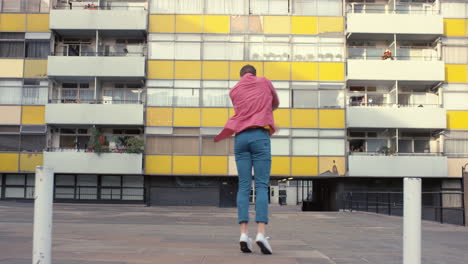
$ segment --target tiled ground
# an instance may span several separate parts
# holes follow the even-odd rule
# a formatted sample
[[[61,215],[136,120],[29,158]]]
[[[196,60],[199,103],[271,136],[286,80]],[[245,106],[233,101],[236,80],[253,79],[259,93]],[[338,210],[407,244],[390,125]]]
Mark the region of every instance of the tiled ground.
[[[258,249],[252,254],[241,254],[238,248],[238,231],[235,208],[189,207],[147,207],[135,205],[54,204],[53,242],[53,264],[109,264],[198,263],[202,264],[241,263],[249,264],[253,263],[284,264],[294,263],[329,264],[342,264],[373,263],[380,264],[401,263],[401,254],[402,218],[393,217],[361,213],[337,212],[301,212],[295,207],[271,206],[271,222],[269,229],[274,256],[262,256]],[[30,264],[32,251],[32,234],[33,204],[4,201],[0,203],[0,264]],[[457,264],[468,263],[468,228],[423,221],[422,264]],[[254,226],[251,226],[251,234],[254,234]]]

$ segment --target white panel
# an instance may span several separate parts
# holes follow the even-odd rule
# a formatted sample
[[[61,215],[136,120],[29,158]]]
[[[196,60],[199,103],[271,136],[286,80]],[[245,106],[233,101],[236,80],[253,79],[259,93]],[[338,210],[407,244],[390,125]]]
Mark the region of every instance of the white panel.
[[[143,105],[139,104],[46,104],[46,123],[51,124],[94,124],[99,125],[110,124],[115,125],[119,124],[124,125],[144,125],[143,116]]]
[[[320,137],[345,137],[345,130],[320,130]]]
[[[78,152],[44,152],[44,166],[52,167],[56,173],[89,173],[112,174],[140,174],[142,171],[142,154],[112,153],[103,153],[99,155],[94,153]]]
[[[45,39],[49,40],[51,37],[51,33],[49,32],[26,32],[25,35],[25,39]]]
[[[175,59],[182,60],[200,60],[200,59],[201,47],[200,49],[201,44],[197,42],[176,42],[175,47]]]
[[[343,139],[320,139],[319,142],[319,155],[324,156],[340,156],[345,155],[345,140]]]
[[[295,137],[318,137],[319,135],[319,131],[316,129],[292,129],[292,136]]]
[[[172,134],[173,130],[173,128],[171,127],[145,127],[145,134]]]
[[[289,108],[290,106],[290,90],[277,90],[277,94],[279,99],[280,104],[279,107],[282,108]]]
[[[318,139],[292,139],[293,149],[293,155],[305,155],[314,156],[318,155]]]
[[[387,60],[368,60],[348,59],[347,62],[348,80],[390,80],[392,81],[397,80],[420,81],[444,81],[445,77],[445,65],[443,61],[403,61],[393,60],[395,61]]]
[[[446,92],[448,93],[444,93],[444,107],[445,109],[454,110],[468,110],[468,92],[462,93],[450,92]]]
[[[377,108],[369,107],[350,107],[346,111],[348,127],[357,128],[408,128],[441,129],[446,128],[446,110],[442,108],[430,108],[418,107],[410,108],[412,107],[403,108],[381,107]]]
[[[348,13],[347,18],[347,31],[351,33],[377,33],[381,34],[385,33],[394,34],[426,34],[443,35],[443,20],[442,16],[433,14],[429,15],[423,14],[362,14],[364,13],[356,14]]]
[[[365,155],[361,156],[357,155],[348,156],[349,171],[349,175],[353,177],[403,177],[407,176],[422,177],[446,177],[448,172],[447,163],[447,157],[435,156],[387,156],[381,155],[371,156]]]
[[[58,10],[50,10],[50,28],[55,30],[60,29],[73,30],[71,29],[86,30],[139,30],[146,31],[147,27],[147,11],[143,8],[139,8],[124,10],[120,9],[104,10],[95,11],[97,10],[76,9],[75,8],[71,10],[66,10],[62,9]]]
[[[174,59],[175,53],[174,43],[172,42],[149,42],[150,59]]]
[[[274,155],[290,155],[290,153],[289,146],[290,148],[289,139],[287,138],[272,138],[271,141],[271,154]]]

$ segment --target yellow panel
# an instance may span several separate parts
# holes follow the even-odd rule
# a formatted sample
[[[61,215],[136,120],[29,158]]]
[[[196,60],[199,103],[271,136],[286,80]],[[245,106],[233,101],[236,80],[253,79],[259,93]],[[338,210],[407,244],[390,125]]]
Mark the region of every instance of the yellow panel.
[[[464,37],[466,33],[466,30],[465,19],[444,19],[444,34],[445,36],[454,37]]]
[[[292,109],[292,127],[299,128],[314,128],[318,127],[318,118],[317,114],[318,114],[316,109]]]
[[[225,124],[228,118],[228,108],[202,108],[202,126],[211,127],[223,127]]]
[[[172,156],[164,155],[166,156],[145,155],[145,173],[150,174],[171,174],[172,172]]]
[[[272,162],[271,175],[290,175],[290,157],[285,157],[273,156],[272,158]]]
[[[201,61],[176,61],[175,64],[175,79],[201,79]]]
[[[309,17],[297,16],[293,16],[292,19],[292,34],[316,34],[318,33],[317,26],[317,17]]]
[[[35,125],[41,125],[45,124],[45,107],[43,106],[23,106],[22,109],[22,124]]]
[[[200,172],[200,157],[198,156],[173,156],[173,174],[199,174]]]
[[[228,161],[228,157],[226,156],[202,156],[201,159],[201,173],[207,175],[226,175],[228,171],[228,166],[227,168]]]
[[[0,172],[18,172],[18,168],[19,154],[17,153],[0,153]]]
[[[179,33],[202,33],[202,16],[200,15],[176,15],[176,32]]]
[[[256,68],[257,76],[261,77],[265,76],[263,74],[263,62],[255,61],[231,61],[230,64],[230,79],[232,80],[236,80],[240,79],[240,71],[242,67],[248,64],[252,65]]]
[[[0,77],[8,78],[15,77],[19,77],[19,78],[23,77],[23,65],[24,61],[21,59],[0,59]]]
[[[172,126],[173,118],[173,109],[171,108],[162,108],[148,107],[146,110],[146,125],[149,126]]]
[[[313,176],[318,175],[318,158],[316,157],[292,157],[292,175],[297,176]]]
[[[318,17],[318,23],[319,33],[322,33],[343,32],[344,28],[344,21],[343,17]]]
[[[37,60],[25,60],[24,73],[24,77],[27,78],[46,78],[47,76],[47,60],[39,60],[35,59]]]
[[[235,111],[234,108],[229,108],[229,118],[233,117],[235,115]]]
[[[344,68],[344,63],[330,63],[326,62],[328,63],[320,63],[319,66],[319,80],[322,81],[344,81],[345,77]]]
[[[327,110],[323,109],[319,110],[319,127],[322,128],[345,128],[345,111],[343,110],[331,110],[327,109]]]
[[[264,33],[267,34],[290,34],[291,30],[291,20],[289,16],[264,16]]]
[[[204,24],[203,22],[204,28],[204,33],[221,33],[226,34],[230,32],[230,23],[229,25],[230,20],[230,16],[212,15],[208,15],[204,16]]]
[[[42,166],[43,164],[43,154],[24,153],[20,153],[20,171],[35,172],[36,165],[37,166]]]
[[[336,175],[336,176],[345,174],[345,167],[346,160],[345,162],[345,157],[319,157],[319,175],[323,174],[328,176],[332,175]]]
[[[273,112],[274,116],[275,125],[279,128],[289,128],[290,126],[291,120],[290,113],[290,109],[278,109]]]
[[[28,31],[45,32],[49,31],[49,14],[28,14],[27,17],[27,26],[26,30]]]
[[[173,79],[174,77],[174,61],[153,61],[149,60],[148,63],[148,78],[151,79]]]
[[[275,80],[290,80],[291,68],[291,63],[289,62],[264,62],[264,74],[268,79]]]
[[[174,108],[174,126],[190,126],[199,127],[200,125],[200,108]]]
[[[454,64],[446,64],[445,67],[445,81],[451,83],[463,83],[467,82],[467,65],[463,64],[462,65]]]
[[[447,128],[450,129],[464,129],[464,130],[468,129],[468,111],[447,111]]]
[[[149,32],[154,33],[171,33],[175,32],[175,16],[173,15],[150,15],[149,22]]]
[[[228,73],[229,67],[229,62],[227,61],[203,61],[203,79],[218,79],[227,80],[229,75]]]
[[[0,31],[25,31],[25,27],[26,15],[24,14],[4,14],[6,13],[0,15]]]
[[[314,81],[318,80],[318,64],[314,62],[292,62],[292,80],[297,81]]]

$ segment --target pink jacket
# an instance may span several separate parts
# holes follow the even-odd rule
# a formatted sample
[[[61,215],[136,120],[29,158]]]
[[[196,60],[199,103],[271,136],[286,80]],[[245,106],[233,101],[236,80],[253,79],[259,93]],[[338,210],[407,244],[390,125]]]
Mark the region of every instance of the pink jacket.
[[[275,131],[273,112],[279,105],[279,100],[275,89],[272,84],[268,79],[261,77],[257,77],[247,72],[240,80],[230,91],[229,95],[233,104],[235,112],[235,115],[228,120],[220,134],[215,137],[214,141],[216,142],[227,138],[234,134],[242,131],[249,127],[256,126],[262,127],[266,126],[270,126],[270,135],[272,135]]]

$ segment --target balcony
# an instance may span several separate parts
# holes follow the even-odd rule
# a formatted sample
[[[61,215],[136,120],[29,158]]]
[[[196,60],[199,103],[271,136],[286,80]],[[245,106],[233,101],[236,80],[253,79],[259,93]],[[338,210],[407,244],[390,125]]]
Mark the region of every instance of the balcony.
[[[398,49],[396,54],[402,54],[386,59],[381,58],[386,49],[366,48],[348,48],[349,57],[347,61],[347,76],[348,80],[370,80],[383,81],[388,80],[411,81],[420,81],[428,83],[435,83],[444,81],[445,77],[444,61],[438,59],[436,52],[430,49]]]
[[[354,177],[446,177],[448,172],[447,161],[447,157],[442,156],[418,154],[419,155],[391,155],[360,153],[356,156],[355,154],[348,156],[349,176]]]
[[[145,57],[143,56],[135,57],[137,56],[48,56],[48,76],[54,78],[66,77],[70,76],[77,77],[87,77],[91,76],[102,77],[122,77],[145,78]]]
[[[107,2],[105,6],[99,6],[97,3],[88,5],[90,2],[85,3],[71,0],[71,4],[61,3],[50,11],[50,29],[63,33],[75,30],[95,30],[118,31],[147,31],[147,16],[146,1],[138,2]]]
[[[392,106],[382,107],[349,107],[346,112],[347,116],[347,127],[354,128],[401,128],[424,129],[445,129],[447,124],[446,119],[446,109],[435,107],[402,107],[395,105]]]
[[[142,174],[142,164],[143,156],[142,154],[126,153],[103,153],[99,154],[88,152],[65,151],[61,152],[48,151],[44,153],[44,165],[53,169],[55,173],[65,173],[98,174]]]
[[[350,38],[373,34],[387,34],[416,35],[420,39],[434,39],[443,34],[443,19],[436,5],[430,4],[399,4],[394,9],[393,4],[389,5],[385,4],[368,4],[352,3],[348,5],[347,22],[347,32],[351,34]]]
[[[65,103],[61,104],[46,104],[46,115],[45,119],[47,124],[65,124],[78,125],[82,124],[89,125],[137,125],[139,126],[144,124],[144,119],[143,121],[144,113],[143,104],[70,104]]]

